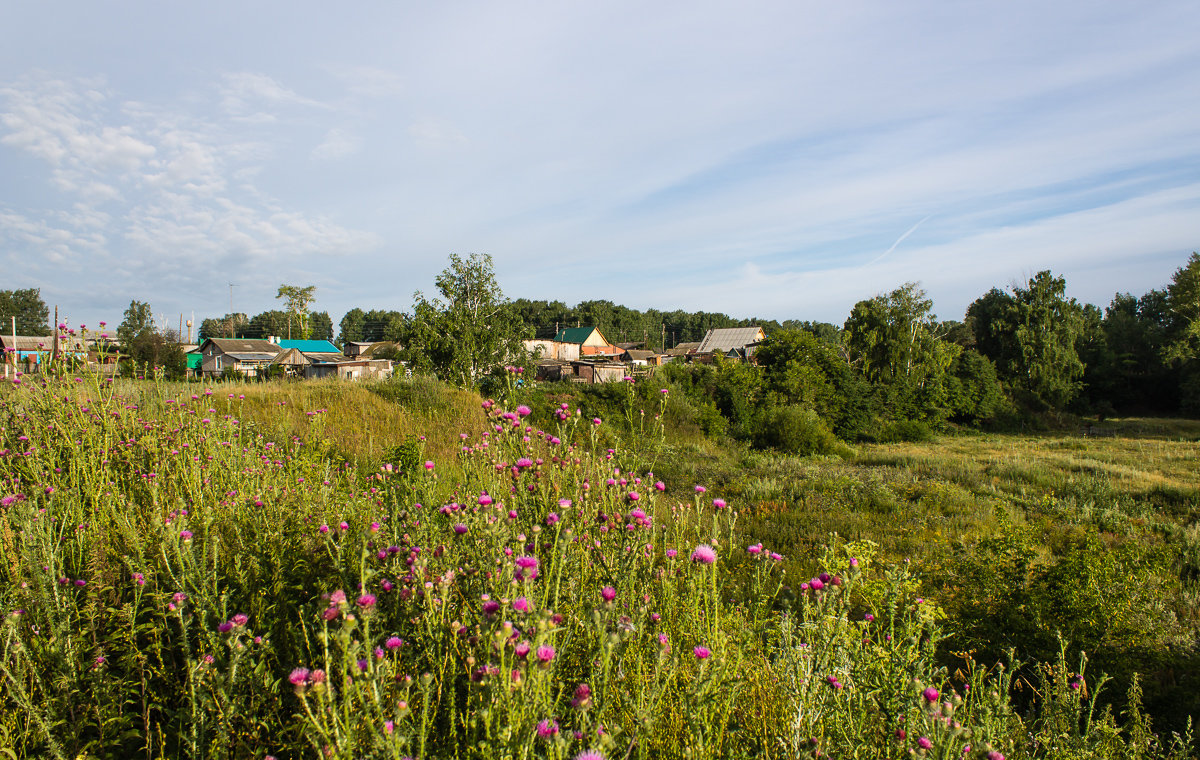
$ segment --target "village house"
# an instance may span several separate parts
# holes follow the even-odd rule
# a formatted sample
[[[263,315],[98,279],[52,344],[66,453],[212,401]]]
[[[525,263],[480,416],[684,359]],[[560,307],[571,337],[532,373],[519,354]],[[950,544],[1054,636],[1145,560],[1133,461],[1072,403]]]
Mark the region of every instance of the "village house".
[[[207,338],[200,344],[201,362],[201,375],[206,378],[219,378],[227,371],[236,372],[245,377],[256,377],[267,372],[270,365],[281,352],[280,347],[271,341],[260,339]]]
[[[609,342],[596,327],[578,327],[574,328],[565,328],[559,331],[554,340],[559,343],[579,345],[579,358],[605,356],[614,357],[619,356],[623,353],[623,349]]]
[[[711,363],[714,356],[719,355],[729,359],[742,360],[752,360],[755,347],[767,338],[761,327],[751,326],[749,327],[710,329],[693,354],[695,359],[704,363]]]
[[[3,355],[4,372],[5,378],[14,375],[17,371],[28,373],[41,371],[42,367],[53,360],[57,346],[58,358],[73,361],[91,361],[93,357],[87,342],[79,336],[58,337],[57,342],[55,336],[26,336],[0,335],[0,351]],[[106,355],[103,351],[96,351],[95,356],[96,363],[101,363]]]

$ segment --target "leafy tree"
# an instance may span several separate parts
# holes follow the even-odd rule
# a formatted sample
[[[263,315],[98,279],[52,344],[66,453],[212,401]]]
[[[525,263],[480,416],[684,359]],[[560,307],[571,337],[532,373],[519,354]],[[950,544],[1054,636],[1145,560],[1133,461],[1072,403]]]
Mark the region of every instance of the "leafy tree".
[[[232,313],[219,318],[209,318],[202,320],[199,331],[199,340],[202,341],[208,338],[234,338],[245,337],[245,333],[250,321],[245,313]]]
[[[309,337],[314,340],[322,340],[333,341],[333,326],[332,319],[326,310],[321,312],[314,312],[310,313]]]
[[[276,298],[285,300],[289,312],[298,317],[300,329],[295,338],[304,339],[309,338],[309,331],[307,323],[308,309],[309,304],[315,299],[316,286],[301,287],[284,284],[280,286]],[[290,332],[286,337],[291,338]]]
[[[132,299],[129,306],[124,313],[124,318],[117,330],[117,338],[119,343],[128,349],[132,344],[135,338],[143,333],[154,329],[151,306],[147,303]]]
[[[1063,409],[1080,391],[1084,365],[1078,350],[1086,325],[1084,310],[1076,301],[1065,296],[1065,278],[1052,276],[1047,269],[1030,279],[1027,287],[1014,287],[1010,295],[994,289],[971,305],[967,315],[973,322],[978,350],[993,361],[1002,378],[1021,394],[1026,403],[1036,408]]]
[[[238,337],[265,339],[272,337],[288,338],[290,336],[297,337],[303,334],[299,315],[292,312],[276,310],[269,310],[256,315],[238,331]]]
[[[961,349],[956,345],[940,340],[936,332],[938,324],[932,312],[932,303],[916,283],[908,283],[889,294],[858,302],[844,325],[844,341],[850,360],[858,366],[864,378],[881,390],[893,415],[899,418],[943,418],[947,414],[945,386],[946,373]]]
[[[966,349],[958,355],[951,366],[947,380],[947,403],[951,419],[958,423],[975,424],[993,419],[1006,409],[1007,399],[994,366],[990,360],[973,349]]]
[[[530,332],[505,298],[495,277],[491,255],[475,253],[464,258],[451,253],[450,265],[434,280],[442,299],[429,299],[419,290],[414,295],[414,315],[406,323],[400,336],[404,345],[403,356],[417,369],[433,369],[444,379],[462,386],[473,386],[494,367],[518,360],[524,353],[522,341]]]
[[[47,335],[51,329],[49,325],[49,312],[40,295],[40,289],[30,288],[28,289],[0,290],[0,330],[7,332],[11,331],[13,324],[12,319],[16,317],[16,330],[19,335],[40,336]]]
[[[338,342],[343,348],[347,343],[354,342],[358,342],[363,340],[363,334],[365,313],[359,308],[354,308],[344,314],[339,325],[339,333]]]
[[[125,349],[133,363],[127,370],[132,372],[138,364],[152,368],[161,367],[167,379],[180,379],[186,375],[187,362],[186,356],[180,343],[180,337],[175,330],[158,331],[151,328],[142,329],[127,343],[123,343]]]
[[[1170,343],[1168,347],[1169,356],[1174,359],[1193,359],[1200,355],[1200,254],[1192,253],[1187,263],[1173,274],[1171,283],[1167,288],[1168,327]]]

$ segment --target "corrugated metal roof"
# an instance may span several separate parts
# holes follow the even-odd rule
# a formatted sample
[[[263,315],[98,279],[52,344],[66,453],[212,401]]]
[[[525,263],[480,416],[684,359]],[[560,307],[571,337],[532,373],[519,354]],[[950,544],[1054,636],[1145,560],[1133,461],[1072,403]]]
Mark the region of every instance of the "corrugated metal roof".
[[[698,349],[697,353],[706,353],[719,351],[724,353],[736,348],[742,348],[749,344],[762,339],[761,328],[755,326],[739,328],[726,328],[709,330]]]
[[[238,352],[226,352],[226,355],[238,361],[261,361],[268,362],[274,359],[276,355],[275,353],[253,352],[248,352],[244,353]]]
[[[326,352],[317,353],[311,352],[304,352],[304,355],[313,362],[322,363],[344,363],[350,359],[339,352],[328,353]]]
[[[593,327],[578,327],[574,328],[562,328],[555,337],[555,341],[560,342],[581,344],[588,339],[597,328]]]
[[[280,347],[275,344],[263,339],[210,338],[201,345],[210,343],[216,346],[222,353],[231,354],[235,352],[244,353],[268,353],[272,357],[279,353]]]
[[[337,347],[329,341],[325,340],[293,340],[286,339],[278,341],[278,344],[281,348],[286,349],[294,348],[306,354],[319,353],[341,353]]]

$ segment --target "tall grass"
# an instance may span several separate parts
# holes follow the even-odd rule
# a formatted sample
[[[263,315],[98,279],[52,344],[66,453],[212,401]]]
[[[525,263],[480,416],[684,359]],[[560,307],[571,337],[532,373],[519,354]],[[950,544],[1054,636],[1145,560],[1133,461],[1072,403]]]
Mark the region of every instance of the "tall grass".
[[[747,543],[737,512],[754,510],[698,486],[663,482],[624,464],[648,456],[668,465],[659,441],[643,441],[626,453],[601,423],[568,413],[535,427],[526,408],[479,403],[421,386],[373,391],[344,385],[220,386],[130,385],[67,377],[9,387],[0,401],[0,611],[0,754],[25,757],[474,757],[480,758],[703,757],[1044,757],[1050,744],[1079,756],[1118,757],[1130,737],[1145,742],[1138,756],[1186,756],[1186,744],[1152,738],[1135,706],[1127,730],[1093,708],[1101,681],[1081,663],[1050,662],[1042,672],[1032,713],[1019,714],[1010,700],[1013,670],[973,666],[951,673],[941,662],[944,615],[907,565],[876,564],[874,542],[835,540],[803,561],[814,569],[801,575],[776,536]],[[417,432],[424,397],[442,418],[405,467],[374,458]],[[399,429],[352,434],[357,419],[377,414]],[[883,479],[861,495],[889,508]],[[829,504],[857,487],[830,480]]]

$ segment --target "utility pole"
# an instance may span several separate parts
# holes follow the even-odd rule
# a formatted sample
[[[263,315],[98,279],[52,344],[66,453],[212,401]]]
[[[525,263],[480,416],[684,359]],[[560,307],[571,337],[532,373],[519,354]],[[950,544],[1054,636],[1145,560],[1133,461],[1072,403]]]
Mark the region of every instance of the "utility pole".
[[[233,289],[236,285],[230,281],[229,285],[230,289],[230,300],[229,323],[229,338],[234,338],[234,321],[233,298]]]
[[[59,331],[57,327],[59,316],[58,307],[56,304],[55,311],[53,338],[52,361],[57,359],[59,355]]]

